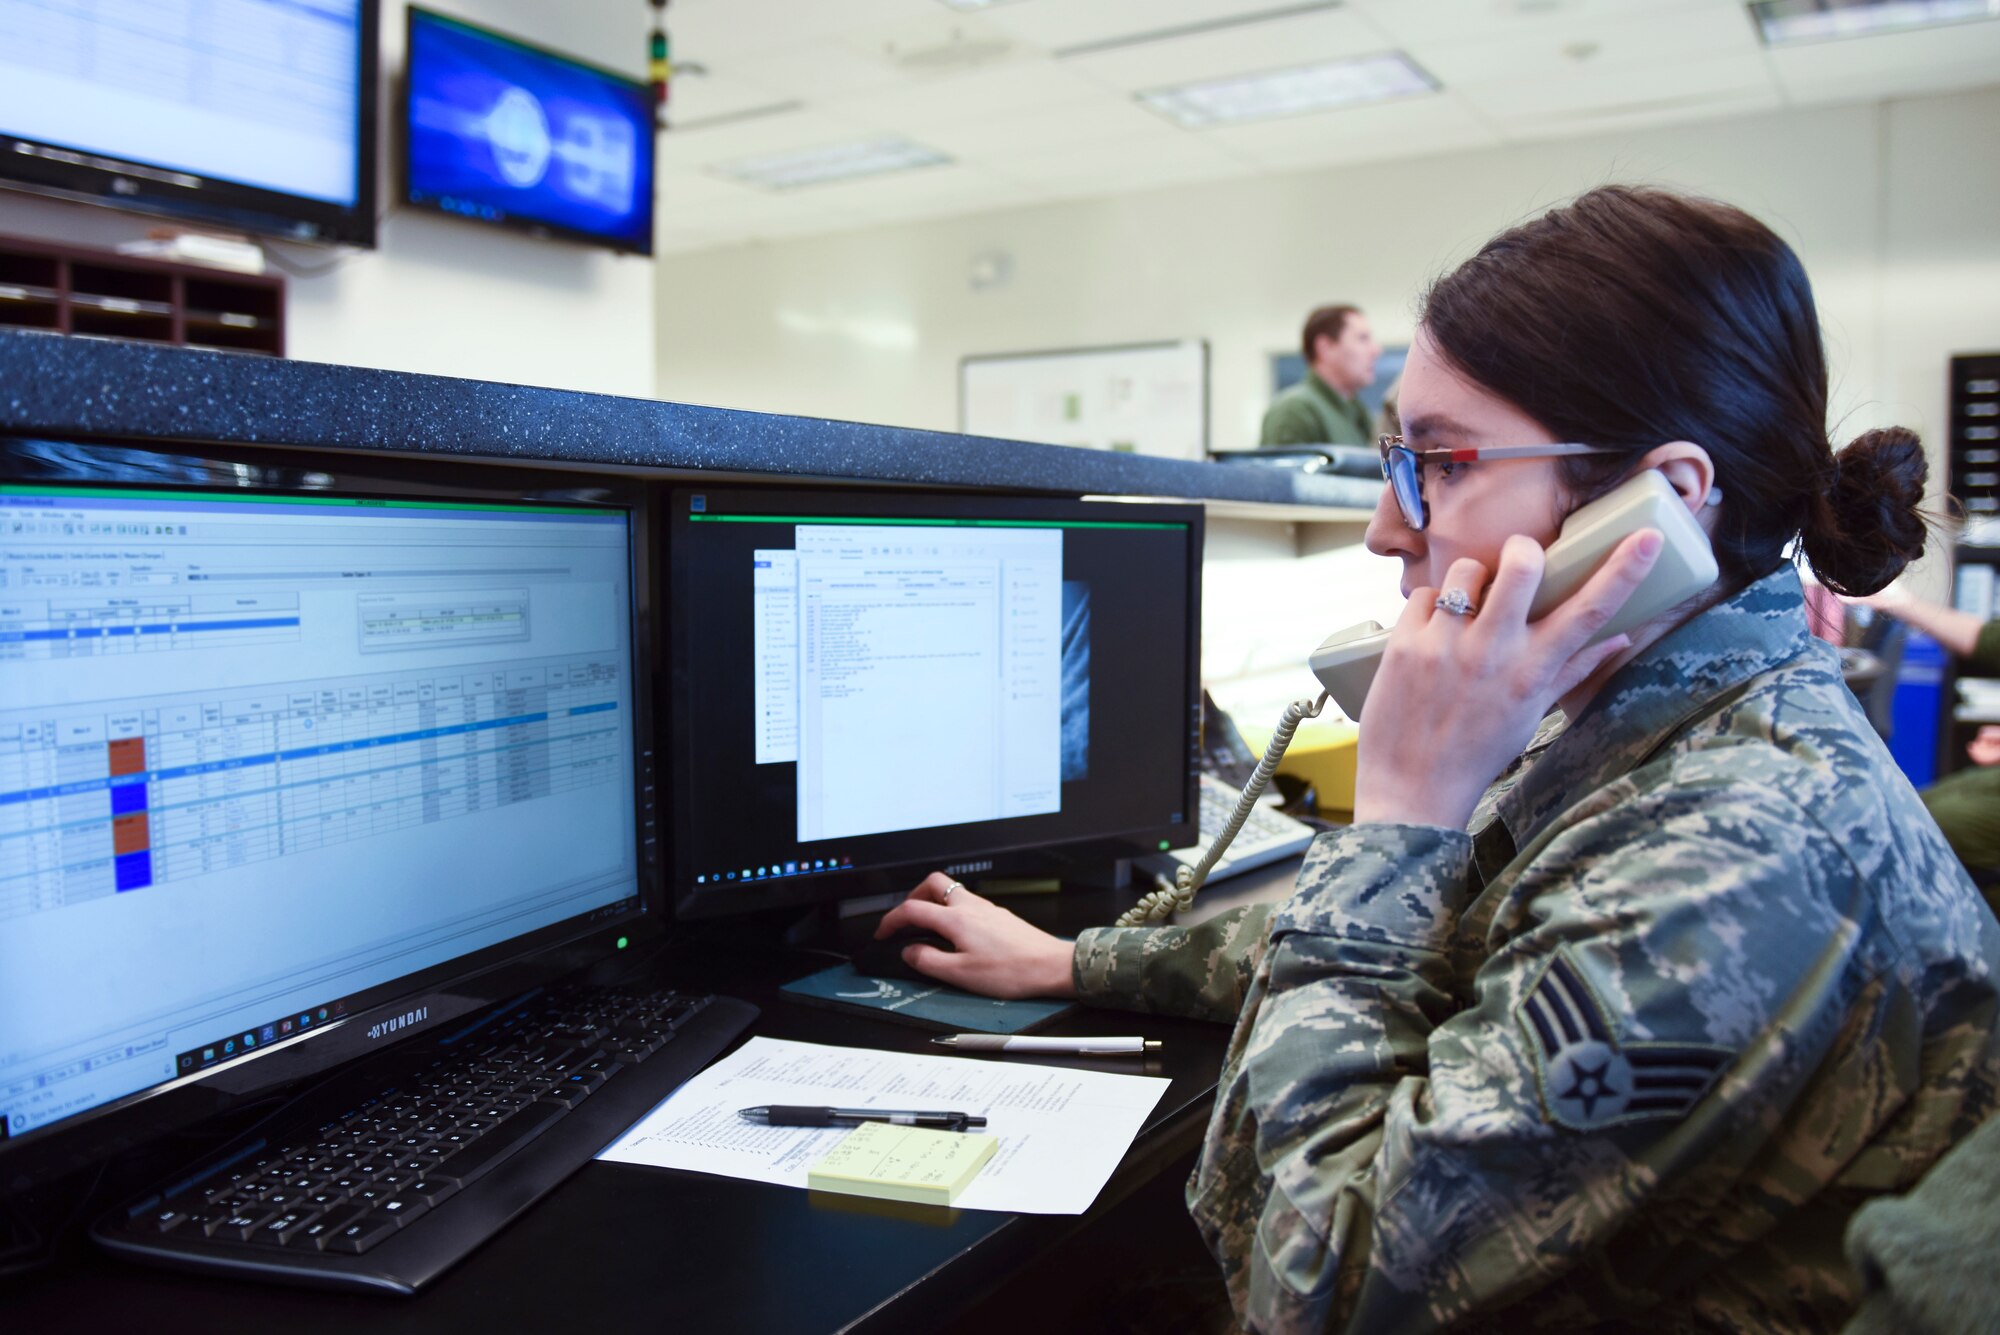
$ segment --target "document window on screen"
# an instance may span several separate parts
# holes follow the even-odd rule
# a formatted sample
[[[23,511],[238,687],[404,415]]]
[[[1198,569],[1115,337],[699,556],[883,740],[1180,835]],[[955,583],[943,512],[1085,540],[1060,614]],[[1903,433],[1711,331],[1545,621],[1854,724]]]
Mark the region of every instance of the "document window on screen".
[[[794,550],[759,549],[754,555],[758,763],[798,763],[797,837],[800,843],[1055,812],[1062,806],[1062,535],[1061,529],[974,529],[825,525],[800,527]],[[950,775],[948,783],[920,782],[926,772]]]
[[[330,498],[234,498],[0,487],[0,1115],[15,1135],[176,1076],[258,1045],[278,1016],[325,1015],[328,1004],[636,894],[628,518],[623,512]]]

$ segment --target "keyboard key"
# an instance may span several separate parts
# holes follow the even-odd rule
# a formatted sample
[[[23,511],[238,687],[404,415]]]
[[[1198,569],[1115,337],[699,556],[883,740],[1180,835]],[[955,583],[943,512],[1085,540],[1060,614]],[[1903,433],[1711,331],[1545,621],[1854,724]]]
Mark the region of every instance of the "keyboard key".
[[[295,1211],[270,1219],[247,1240],[266,1245],[283,1245],[316,1218],[316,1213],[308,1211]]]
[[[165,1208],[154,1211],[143,1220],[147,1226],[160,1233],[169,1232],[188,1223],[189,1215],[183,1210],[171,1208]]]
[[[428,1200],[434,1205],[456,1194],[460,1189],[455,1182],[437,1178],[425,1178],[411,1183],[404,1194],[411,1198]]]
[[[376,1210],[379,1215],[395,1218],[401,1224],[406,1224],[412,1219],[430,1208],[431,1200],[420,1195],[399,1195],[377,1203]]]
[[[324,1213],[288,1235],[287,1245],[296,1249],[319,1250],[327,1240],[346,1228],[363,1215],[364,1211],[348,1206],[342,1206]]]
[[[506,1119],[471,1145],[455,1154],[429,1172],[427,1176],[453,1181],[462,1186],[474,1180],[563,1115],[566,1109],[546,1104],[537,1104]]]
[[[401,1225],[394,1217],[382,1217],[370,1211],[362,1215],[343,1228],[323,1239],[322,1250],[355,1254],[364,1253],[385,1238],[393,1235]]]
[[[265,1210],[255,1212],[241,1211],[225,1216],[210,1227],[209,1236],[242,1240],[247,1239],[277,1215],[276,1211]]]

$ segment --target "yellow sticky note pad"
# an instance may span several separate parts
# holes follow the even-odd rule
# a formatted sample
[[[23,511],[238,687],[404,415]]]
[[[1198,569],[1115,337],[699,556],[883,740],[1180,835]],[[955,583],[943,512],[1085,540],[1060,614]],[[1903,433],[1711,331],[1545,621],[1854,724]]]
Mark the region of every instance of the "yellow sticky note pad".
[[[808,1171],[808,1188],[908,1202],[948,1206],[996,1152],[997,1143],[991,1135],[954,1132],[870,1122],[859,1125]]]

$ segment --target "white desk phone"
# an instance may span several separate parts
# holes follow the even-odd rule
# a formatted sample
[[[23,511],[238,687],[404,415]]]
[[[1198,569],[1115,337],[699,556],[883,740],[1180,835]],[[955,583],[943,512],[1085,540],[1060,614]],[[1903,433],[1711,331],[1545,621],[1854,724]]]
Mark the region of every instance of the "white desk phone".
[[[1706,535],[1662,473],[1650,468],[1568,515],[1555,542],[1546,549],[1544,575],[1529,608],[1531,622],[1575,594],[1625,537],[1651,527],[1665,538],[1656,564],[1628,600],[1593,639],[1594,643],[1634,628],[1711,587],[1720,573]],[[1319,714],[1329,696],[1351,718],[1358,720],[1391,632],[1369,620],[1328,636],[1309,658],[1309,665],[1325,692],[1316,700],[1300,700],[1288,708],[1228,824],[1215,838],[1199,865],[1180,868],[1174,883],[1151,892],[1117,921],[1123,927],[1163,920],[1187,906],[1252,810],[1300,723]]]

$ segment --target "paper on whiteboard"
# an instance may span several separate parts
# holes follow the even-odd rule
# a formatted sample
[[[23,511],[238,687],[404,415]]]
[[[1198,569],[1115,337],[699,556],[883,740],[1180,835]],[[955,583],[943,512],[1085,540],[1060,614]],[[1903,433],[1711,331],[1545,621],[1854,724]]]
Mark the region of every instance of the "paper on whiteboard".
[[[682,1169],[804,1189],[809,1166],[825,1155],[849,1130],[767,1127],[739,1118],[738,1109],[771,1104],[956,1110],[985,1115],[998,1148],[994,1157],[956,1200],[956,1207],[1022,1213],[1081,1214],[1094,1200],[1170,1082],[1165,1079],[1016,1063],[834,1047],[759,1037],[689,1081],[597,1157],[606,1161]]]

